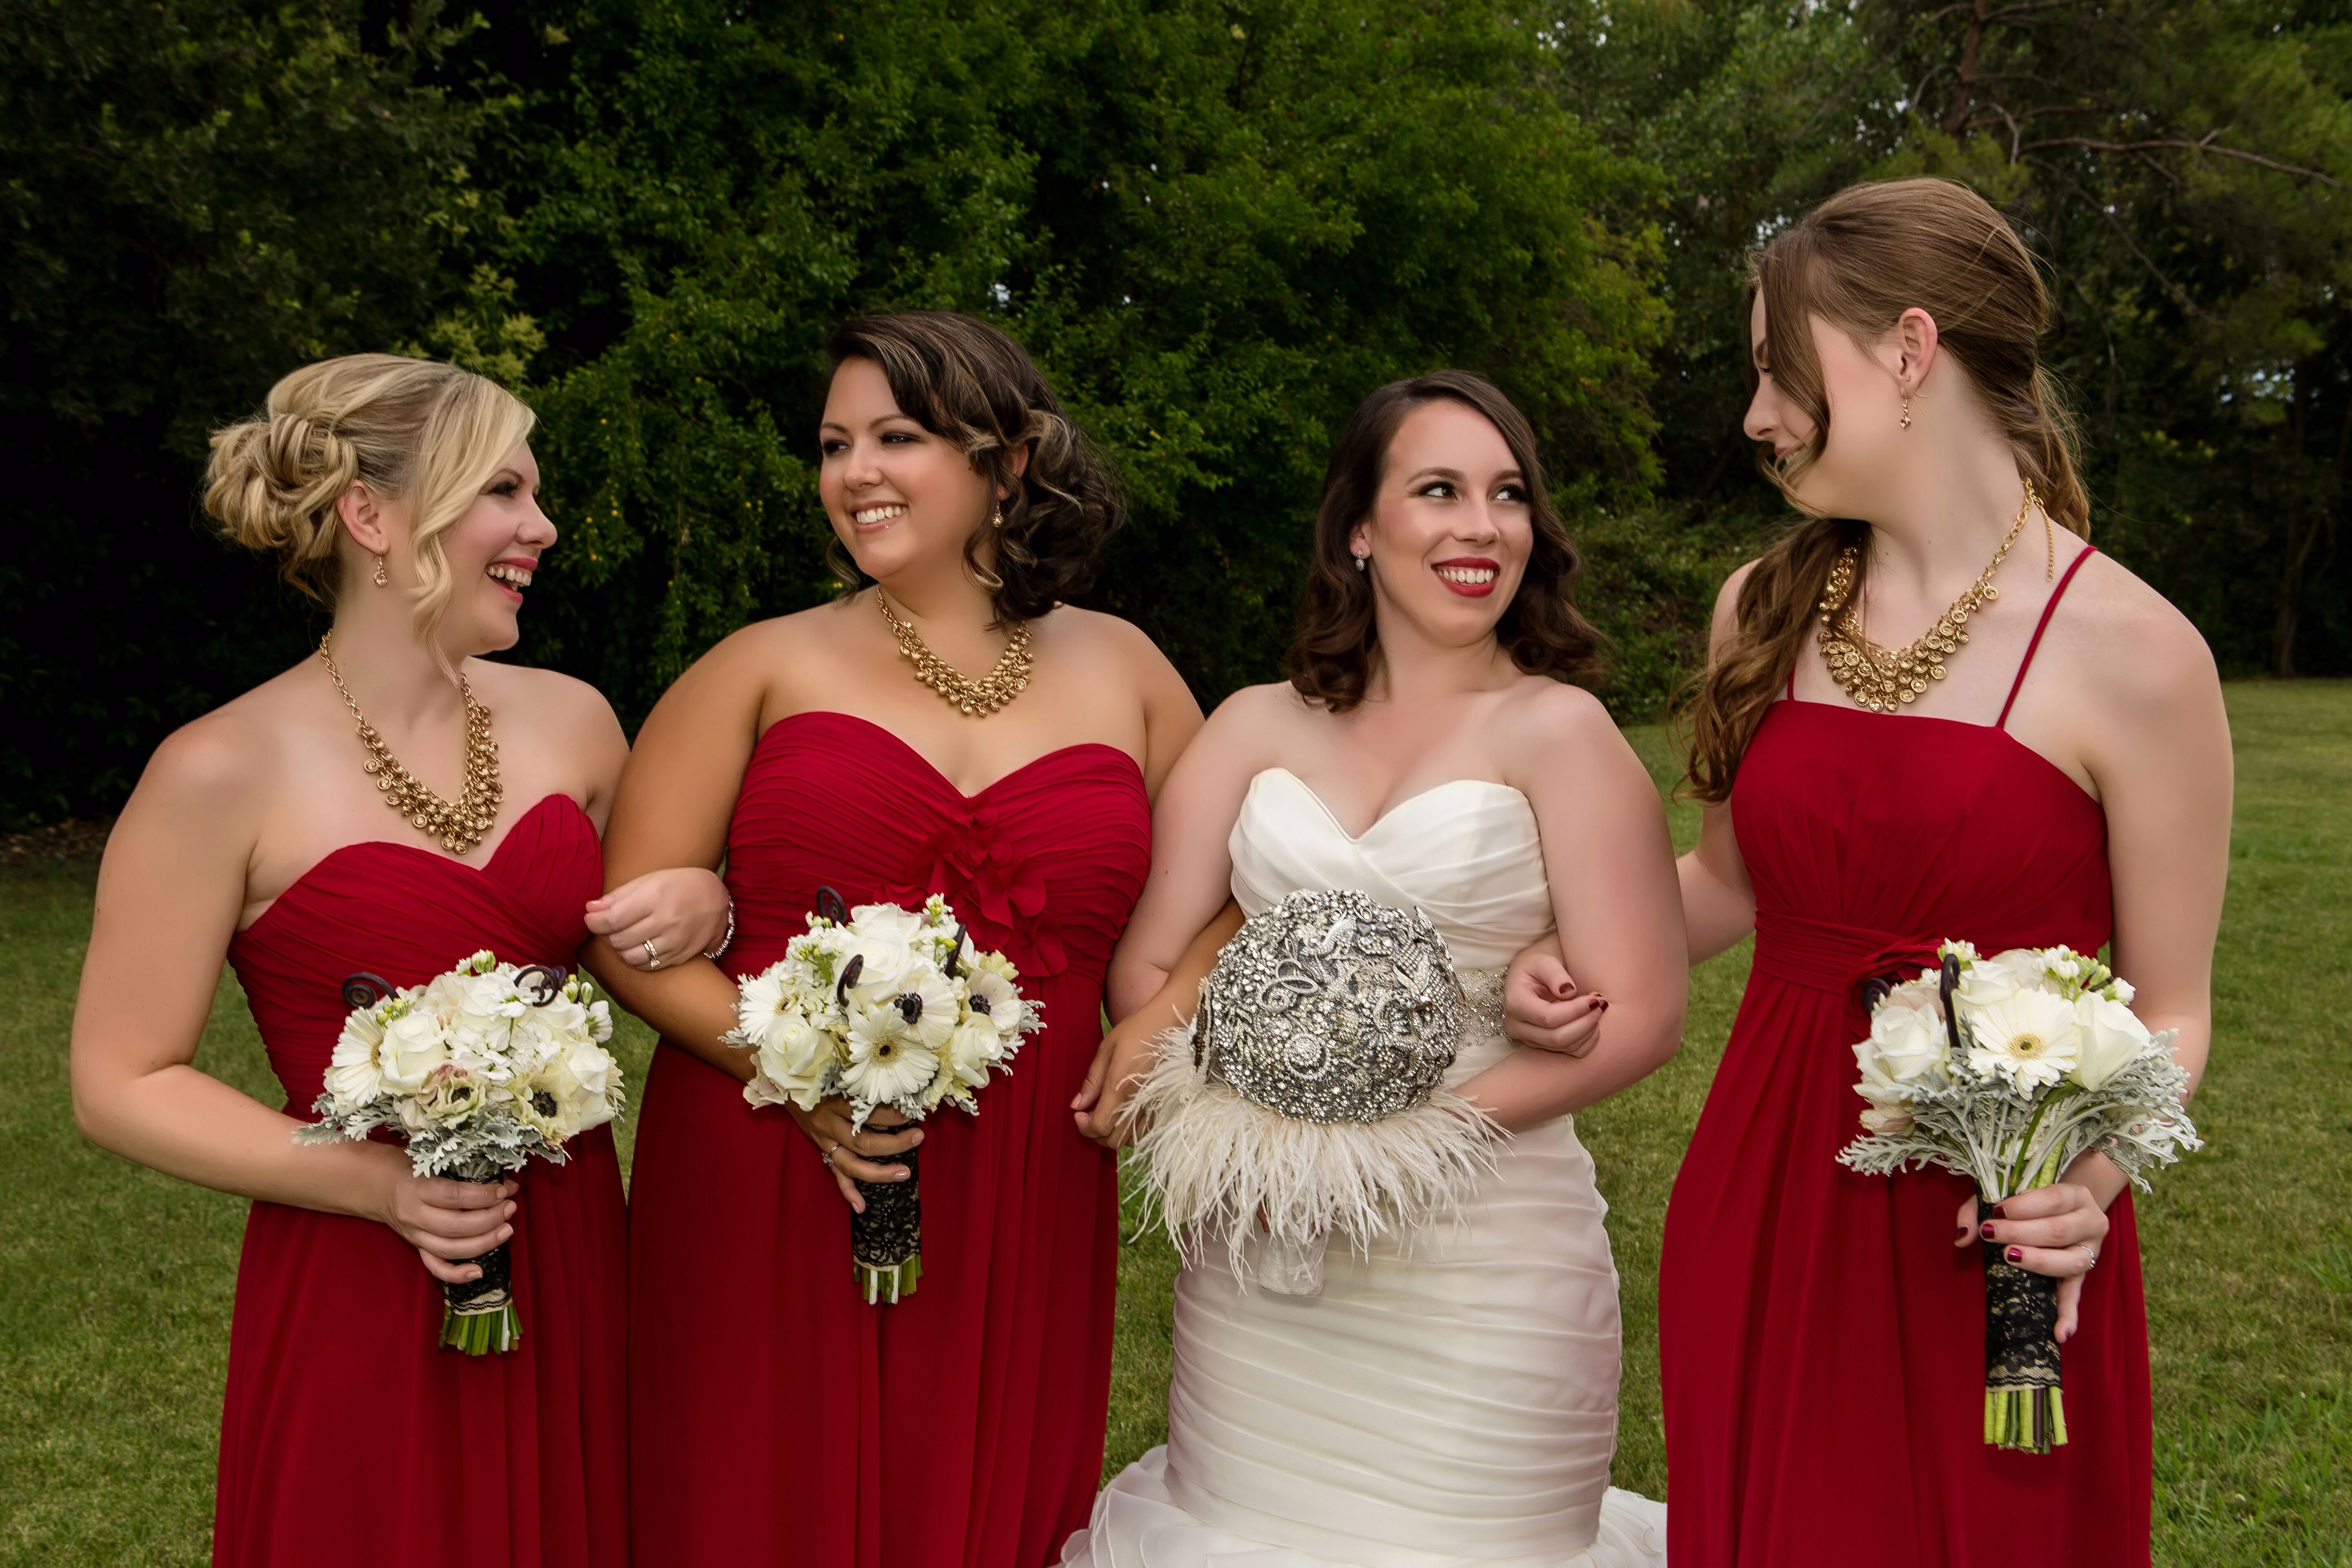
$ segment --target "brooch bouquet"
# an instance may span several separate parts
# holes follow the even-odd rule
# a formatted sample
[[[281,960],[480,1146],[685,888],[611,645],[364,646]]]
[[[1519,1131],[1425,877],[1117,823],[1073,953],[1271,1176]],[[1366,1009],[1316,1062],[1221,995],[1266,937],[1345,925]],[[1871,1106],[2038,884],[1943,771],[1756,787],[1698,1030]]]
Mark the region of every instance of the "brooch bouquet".
[[[913,1122],[946,1103],[976,1113],[975,1091],[986,1085],[992,1069],[1007,1070],[1025,1035],[1042,1025],[1041,1010],[1017,990],[1018,971],[999,952],[976,952],[945,900],[934,895],[918,910],[872,903],[849,910],[831,889],[824,889],[806,933],[793,939],[781,961],[739,982],[738,1026],[724,1040],[754,1053],[754,1072],[743,1093],[753,1106],[793,1104],[805,1110],[834,1096],[848,1100],[857,1128],[886,1104]],[[904,1182],[858,1184],[866,1207],[851,1224],[854,1277],[867,1303],[891,1304],[914,1290],[920,1273],[920,1209],[917,1153],[912,1150],[876,1163],[904,1165],[909,1172]]]
[[[621,1069],[605,1047],[614,1031],[608,1003],[562,968],[502,964],[482,950],[421,986],[394,989],[373,974],[353,974],[343,983],[348,1015],[313,1109],[320,1120],[297,1131],[299,1142],[362,1140],[380,1128],[404,1136],[415,1173],[488,1184],[535,1156],[561,1164],[570,1138],[612,1120],[625,1101]],[[445,1310],[441,1343],[472,1355],[506,1352],[520,1342],[509,1249],[504,1243],[475,1259],[483,1272],[475,1281],[444,1284]]]
[[[2095,958],[2064,948],[2014,949],[1986,958],[1965,942],[1940,945],[1941,965],[1901,984],[1873,981],[1870,1037],[1855,1045],[1864,1133],[1840,1152],[1839,1161],[1859,1173],[1882,1175],[1933,1164],[1976,1182],[1979,1221],[2001,1200],[2055,1181],[2084,1152],[2102,1152],[2143,1188],[2146,1172],[2200,1145],[2179,1100],[2188,1076],[2169,1054],[2172,1031],[2152,1035],[2130,1009],[2132,988]],[[2055,1332],[2057,1280],[2009,1264],[1998,1245],[1983,1246],[1987,1287],[1985,1442],[2042,1454],[2067,1441]]]

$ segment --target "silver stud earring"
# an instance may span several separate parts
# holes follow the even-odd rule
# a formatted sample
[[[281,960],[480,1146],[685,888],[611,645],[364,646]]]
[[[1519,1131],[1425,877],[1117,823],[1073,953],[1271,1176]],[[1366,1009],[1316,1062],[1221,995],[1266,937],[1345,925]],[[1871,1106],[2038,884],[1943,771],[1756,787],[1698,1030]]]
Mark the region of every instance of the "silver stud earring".
[[[380,554],[375,558],[375,567],[373,576],[373,584],[379,588],[387,585],[389,581],[385,557]]]

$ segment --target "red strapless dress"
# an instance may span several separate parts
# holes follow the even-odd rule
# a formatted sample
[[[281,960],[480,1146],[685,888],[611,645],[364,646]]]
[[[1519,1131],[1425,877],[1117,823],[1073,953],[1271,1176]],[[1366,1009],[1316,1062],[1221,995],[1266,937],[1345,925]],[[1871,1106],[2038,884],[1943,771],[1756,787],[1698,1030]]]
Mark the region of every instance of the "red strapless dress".
[[[814,710],[778,721],[761,737],[747,769],[729,837],[728,874],[739,931],[723,966],[739,976],[775,963],[828,885],[853,905],[945,894],[981,947],[1006,952],[1046,1019],[1012,1068],[979,1093],[976,1117],[947,1110],[927,1121],[921,1160],[923,1270],[918,1290],[895,1306],[867,1306],[853,1287],[847,1209],[816,1151],[781,1109],[747,1107],[737,1080],[670,1046],[656,1051],[639,1127],[632,1188],[632,1455],[637,1568],[785,1562],[804,1568],[1038,1568],[1087,1521],[1101,1468],[1113,1326],[1118,1212],[1115,1160],[1077,1135],[1067,1106],[1098,1045],[1102,974],[1146,879],[1151,834],[1146,788],[1131,758],[1107,744],[1055,751],[967,798],[888,731],[846,714]]]
[[[627,1561],[624,1385],[626,1217],[611,1130],[602,1127],[575,1140],[565,1165],[535,1161],[522,1172],[510,1254],[523,1341],[513,1352],[477,1358],[437,1348],[443,1294],[408,1243],[377,1222],[263,1203],[254,1205],[243,1247],[231,1334],[215,1523],[215,1564],[616,1568]],[[574,965],[585,902],[602,889],[601,853],[593,826],[569,796],[551,795],[525,813],[479,870],[409,842],[362,841],[331,852],[289,889],[228,950],[292,1114],[308,1121],[344,1016],[343,977],[364,970],[395,985],[418,984],[484,947],[506,963]]]
[[[1853,991],[1885,949],[1920,939],[1966,938],[1985,952],[2062,942],[2093,952],[2110,938],[2112,905],[2104,813],[2068,776],[1995,725],[1990,727],[1788,700],[1772,705],[1740,765],[1730,808],[1759,911],[1753,971],[1724,1057],[1675,1186],[1664,1226],[1659,1315],[1670,1489],[1669,1556],[1682,1568],[2011,1568],[2023,1554],[2075,1568],[2140,1568],[2149,1561],[2152,1435],[2144,1290],[2130,1197],[2122,1197],[2062,1361],[2070,1443],[2042,1458],[1982,1443],[1983,1280],[1979,1247],[1952,1246],[1955,1215],[1973,1184],[1937,1171],[1882,1179],[1851,1173],[1834,1156],[1859,1131],[1853,1043],[1867,1030]]]

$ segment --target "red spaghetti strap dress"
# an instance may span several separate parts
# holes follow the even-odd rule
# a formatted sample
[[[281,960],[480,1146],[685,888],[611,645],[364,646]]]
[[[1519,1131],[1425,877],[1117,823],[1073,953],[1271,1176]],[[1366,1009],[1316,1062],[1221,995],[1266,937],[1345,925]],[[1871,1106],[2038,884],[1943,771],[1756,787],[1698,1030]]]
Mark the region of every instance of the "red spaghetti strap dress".
[[[512,1352],[475,1358],[438,1347],[443,1295],[413,1248],[388,1226],[368,1220],[257,1202],[247,1223],[234,1310],[216,1497],[213,1560],[219,1565],[382,1565],[385,1568],[622,1568],[627,1555],[625,1415],[626,1215],[610,1127],[574,1139],[566,1164],[533,1161],[522,1173],[510,1249],[523,1341]],[[366,971],[398,987],[420,984],[485,947],[502,962],[570,966],[585,934],[583,906],[602,889],[601,853],[593,826],[571,798],[557,794],[529,809],[478,869],[415,844],[376,841],[344,846],[320,861],[231,942],[229,952],[292,1115],[309,1120],[345,1014],[343,978]]]
[[[2011,1568],[2023,1554],[2075,1568],[2140,1568],[2150,1561],[2151,1415],[2143,1284],[2130,1196],[2121,1198],[2062,1363],[2070,1442],[2045,1458],[1992,1448],[1982,1441],[1984,1289],[1979,1248],[1953,1246],[1954,1216],[1973,1185],[1939,1171],[1882,1178],[1853,1173],[1834,1157],[1858,1131],[1853,1043],[1867,1030],[1854,991],[1890,952],[1946,938],[1971,940],[1982,952],[2063,942],[2089,952],[2109,940],[2112,914],[2105,816],[2065,773],[2004,731],[2024,666],[1994,727],[1791,700],[1773,704],[1743,759],[1731,801],[1732,820],[1757,898],[1757,940],[1750,984],[1670,1200],[1661,1270],[1660,1330],[1670,1488],[1669,1556],[1680,1568]],[[2087,549],[2061,580],[2025,657],[2032,652]]]
[[[1131,757],[1092,743],[1054,752],[967,798],[891,732],[848,714],[815,710],[779,721],[761,738],[747,769],[728,838],[728,875],[739,931],[723,966],[739,977],[775,963],[828,885],[853,905],[945,895],[981,947],[1006,952],[1046,1025],[979,1095],[977,1115],[945,1110],[928,1120],[920,1165],[923,1268],[918,1289],[894,1306],[867,1305],[853,1286],[847,1206],[814,1148],[782,1109],[747,1107],[739,1081],[670,1046],[656,1051],[640,1123],[632,1184],[632,1446],[636,1568],[788,1563],[795,1568],[1039,1568],[1088,1517],[1102,1463],[1113,1326],[1118,1211],[1115,1160],[1077,1135],[1067,1106],[1098,1045],[1102,976],[1148,873],[1150,825],[1145,785]]]

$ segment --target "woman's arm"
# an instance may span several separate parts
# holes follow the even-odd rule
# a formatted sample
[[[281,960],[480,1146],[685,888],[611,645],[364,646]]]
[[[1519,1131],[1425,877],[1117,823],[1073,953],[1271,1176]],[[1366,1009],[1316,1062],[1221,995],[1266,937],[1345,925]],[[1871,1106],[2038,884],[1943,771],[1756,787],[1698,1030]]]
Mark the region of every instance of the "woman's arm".
[[[400,1150],[378,1142],[296,1143],[297,1119],[269,1109],[192,1066],[245,897],[247,873],[265,811],[251,781],[269,775],[268,735],[203,720],[160,747],[115,826],[100,871],[95,913],[73,1026],[70,1071],[76,1122],[100,1146],[175,1177],[251,1198],[383,1222],[418,1248],[431,1272],[451,1282],[479,1277],[472,1258],[509,1237],[515,1184],[481,1184],[415,1178]]]
[[[1687,991],[1686,942],[1663,807],[1649,774],[1598,702],[1583,692],[1564,687],[1542,691],[1528,722],[1517,724],[1505,781],[1519,788],[1535,810],[1563,958],[1581,986],[1610,1000],[1607,1021],[1597,1042],[1580,1058],[1522,1047],[1463,1086],[1463,1091],[1507,1129],[1521,1130],[1591,1104],[1650,1073],[1671,1058],[1679,1042]]]
[[[622,776],[603,846],[608,896],[649,873],[677,868],[715,868],[723,858],[728,829],[758,731],[766,686],[755,627],[722,641],[681,676],[648,714]],[[632,966],[601,936],[584,946],[582,959],[625,1008],[646,1021],[671,1043],[740,1080],[748,1081],[752,1070],[751,1053],[723,1045],[719,1037],[736,1026],[734,983],[696,950],[664,954],[659,971]]]
[[[1120,1114],[1140,1077],[1149,1071],[1158,1038],[1169,1029],[1188,1024],[1197,1007],[1200,989],[1224,947],[1244,921],[1240,905],[1231,900],[1194,939],[1159,993],[1114,1026],[1103,1037],[1087,1075],[1071,1103],[1080,1135],[1113,1150],[1128,1142],[1128,1130],[1120,1123]],[[1110,1087],[1108,1101],[1100,1105],[1107,1084]]]
[[[1688,942],[1688,960],[1693,966],[1734,946],[1754,930],[1755,898],[1734,831],[1729,804],[1717,803],[1705,806],[1698,842],[1676,865]],[[1718,594],[1710,628],[1710,660],[1717,656],[1736,629],[1738,595],[1753,565],[1750,562],[1731,573]]]

